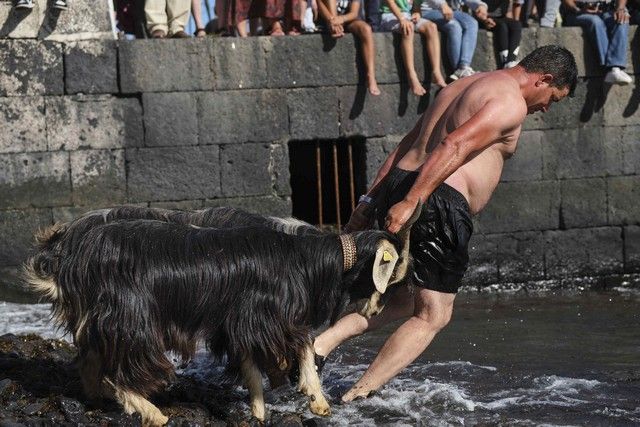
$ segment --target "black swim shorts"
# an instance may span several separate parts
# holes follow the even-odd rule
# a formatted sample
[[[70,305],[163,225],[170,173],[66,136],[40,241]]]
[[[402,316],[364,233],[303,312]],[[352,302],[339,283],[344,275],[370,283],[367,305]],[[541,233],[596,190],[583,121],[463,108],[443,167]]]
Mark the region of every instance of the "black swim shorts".
[[[423,207],[419,218],[411,229],[410,252],[414,260],[414,284],[420,287],[446,293],[457,293],[463,276],[468,266],[468,244],[473,231],[473,225],[468,203],[462,194],[450,186],[443,183],[432,193]],[[379,225],[383,228],[388,208],[403,200],[418,176],[418,172],[402,170],[396,167],[387,174],[375,199]]]

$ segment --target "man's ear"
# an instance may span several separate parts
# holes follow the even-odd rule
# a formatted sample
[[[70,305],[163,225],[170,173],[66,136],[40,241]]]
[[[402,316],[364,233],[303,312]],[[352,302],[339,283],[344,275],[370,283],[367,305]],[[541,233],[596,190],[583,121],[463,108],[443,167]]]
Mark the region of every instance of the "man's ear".
[[[548,85],[549,86],[553,83],[554,79],[553,75],[551,74],[542,74],[536,82],[536,86],[538,87],[544,84]]]

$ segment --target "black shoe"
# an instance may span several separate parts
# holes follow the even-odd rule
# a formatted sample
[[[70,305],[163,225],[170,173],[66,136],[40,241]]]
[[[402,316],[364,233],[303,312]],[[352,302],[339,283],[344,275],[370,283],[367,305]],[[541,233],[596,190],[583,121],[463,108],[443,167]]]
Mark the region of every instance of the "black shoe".
[[[300,378],[300,374],[299,363],[297,359],[295,359],[290,370],[288,374],[289,379],[292,385],[298,384]],[[315,368],[320,378],[321,375],[327,359],[327,356],[320,356],[314,352],[314,356]]]

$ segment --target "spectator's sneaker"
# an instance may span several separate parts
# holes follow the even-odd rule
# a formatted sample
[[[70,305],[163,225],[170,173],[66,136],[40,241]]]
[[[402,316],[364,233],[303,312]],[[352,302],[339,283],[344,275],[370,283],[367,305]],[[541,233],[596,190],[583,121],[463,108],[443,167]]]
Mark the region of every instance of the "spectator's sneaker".
[[[518,66],[519,61],[513,60],[515,61],[510,61],[506,63],[505,62],[504,68],[507,69],[515,67],[517,64]]]
[[[54,9],[63,10],[67,10],[68,8],[67,0],[55,0],[53,7]]]
[[[34,8],[34,1],[32,0],[17,0],[14,7],[16,9],[30,9]]]
[[[449,77],[449,79],[454,81],[459,79],[462,78],[470,76],[476,73],[470,66],[466,66],[458,69],[452,74]]]
[[[611,84],[623,85],[627,85],[632,82],[632,78],[624,71],[618,67],[613,67],[606,75],[604,79],[605,82]]]

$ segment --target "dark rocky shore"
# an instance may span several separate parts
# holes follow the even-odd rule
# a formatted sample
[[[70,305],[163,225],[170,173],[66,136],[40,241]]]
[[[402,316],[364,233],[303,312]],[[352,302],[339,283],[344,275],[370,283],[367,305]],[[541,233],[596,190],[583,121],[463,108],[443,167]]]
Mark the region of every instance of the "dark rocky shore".
[[[81,425],[112,426],[141,426],[139,414],[125,415],[116,403],[111,401],[91,403],[84,396],[75,365],[76,348],[66,341],[41,338],[35,335],[18,336],[11,334],[0,336],[0,427],[18,426]],[[226,390],[222,386],[214,388],[210,385],[201,383],[191,377],[179,375],[167,389],[153,398],[153,402],[170,418],[169,426],[251,426],[260,424],[248,414],[229,409],[231,401],[246,398],[228,386]],[[266,425],[305,426],[322,425],[325,421],[316,418],[306,419],[297,414],[272,413]]]

